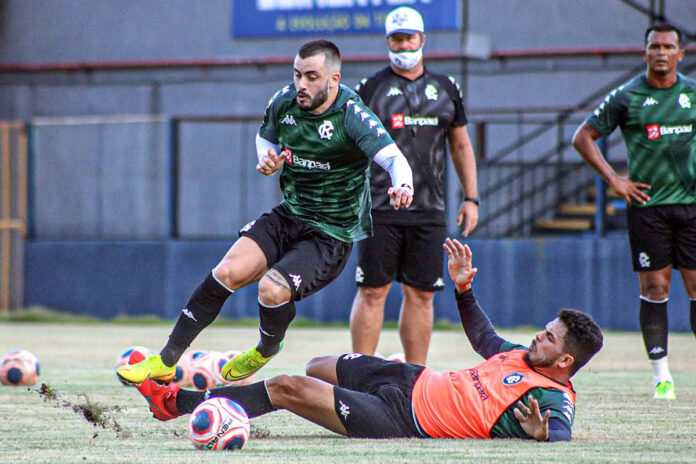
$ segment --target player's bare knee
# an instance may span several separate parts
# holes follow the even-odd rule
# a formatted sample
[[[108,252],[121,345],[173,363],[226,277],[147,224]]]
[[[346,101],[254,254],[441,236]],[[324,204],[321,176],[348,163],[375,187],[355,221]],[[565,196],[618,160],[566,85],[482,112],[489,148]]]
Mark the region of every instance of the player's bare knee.
[[[328,374],[332,372],[335,377],[337,357],[333,355],[329,356],[313,357],[307,364],[305,370],[307,376],[308,376],[325,380]]]
[[[666,299],[669,295],[669,285],[661,284],[663,283],[650,283],[644,286],[643,290],[641,293],[642,296],[652,301],[661,301]]]
[[[236,270],[236,266],[233,266],[231,262],[228,260],[223,259],[212,271],[214,278],[220,283],[229,289],[234,290],[246,284],[247,283],[242,281],[241,277]]]
[[[283,374],[267,380],[266,383],[266,387],[272,404],[277,407],[285,407],[291,401],[297,398],[300,388],[298,385],[298,380],[302,377]]]
[[[360,287],[359,291],[361,296],[368,304],[377,303],[381,302],[385,300],[389,291],[389,286],[384,286],[380,287]]]
[[[290,301],[292,295],[289,284],[282,274],[276,270],[272,269],[265,274],[259,282],[258,293],[259,291],[259,300],[265,305],[272,306],[276,306]]]

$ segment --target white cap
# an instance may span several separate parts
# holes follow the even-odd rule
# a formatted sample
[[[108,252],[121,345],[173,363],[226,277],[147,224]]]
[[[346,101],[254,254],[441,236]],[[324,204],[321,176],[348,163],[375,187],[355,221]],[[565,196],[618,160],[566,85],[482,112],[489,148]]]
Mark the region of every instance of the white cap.
[[[387,16],[385,22],[385,27],[386,37],[396,33],[415,34],[424,32],[424,24],[422,16],[419,12],[412,8],[404,6],[405,7],[399,7],[391,11]]]

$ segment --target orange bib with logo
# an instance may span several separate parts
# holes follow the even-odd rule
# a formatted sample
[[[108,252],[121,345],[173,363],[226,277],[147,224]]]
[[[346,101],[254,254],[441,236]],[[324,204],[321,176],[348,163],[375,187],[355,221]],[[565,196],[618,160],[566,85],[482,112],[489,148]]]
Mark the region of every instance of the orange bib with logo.
[[[425,433],[434,438],[490,438],[490,431],[504,412],[533,388],[552,388],[560,390],[567,394],[575,405],[576,395],[569,381],[565,386],[531,369],[523,359],[527,351],[518,349],[499,353],[470,369],[440,372],[426,368],[415,383],[412,397],[413,409],[419,425]]]

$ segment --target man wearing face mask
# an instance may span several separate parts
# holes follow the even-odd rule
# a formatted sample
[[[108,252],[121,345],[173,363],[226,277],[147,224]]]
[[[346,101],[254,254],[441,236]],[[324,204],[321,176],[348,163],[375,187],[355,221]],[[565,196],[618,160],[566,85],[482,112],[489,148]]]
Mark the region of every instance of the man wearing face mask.
[[[365,354],[375,354],[384,318],[384,303],[393,281],[400,282],[404,296],[400,312],[399,331],[406,359],[410,363],[425,365],[432,328],[434,292],[444,289],[442,243],[446,234],[446,223],[443,178],[446,161],[445,156],[447,140],[455,169],[464,193],[464,200],[459,208],[457,224],[463,226],[462,236],[467,237],[477,225],[479,203],[474,154],[467,130],[467,122],[460,89],[454,78],[431,72],[424,66],[423,51],[426,41],[423,18],[418,11],[409,7],[399,7],[389,13],[385,20],[386,42],[389,52],[390,65],[359,84],[356,89],[366,105],[383,121],[385,127],[408,160],[413,170],[414,188],[419,193],[408,211],[390,212],[388,199],[383,193],[389,182],[388,174],[373,163],[371,170],[372,214],[375,235],[358,243],[357,292],[352,307],[350,324],[353,350]]]

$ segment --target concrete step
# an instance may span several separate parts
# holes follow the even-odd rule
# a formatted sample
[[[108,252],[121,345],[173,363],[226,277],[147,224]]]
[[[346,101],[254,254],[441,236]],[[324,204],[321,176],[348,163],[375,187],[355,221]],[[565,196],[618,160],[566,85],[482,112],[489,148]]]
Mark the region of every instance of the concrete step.
[[[596,209],[596,203],[584,203],[580,204],[572,203],[565,203],[560,205],[558,212],[563,215],[570,216],[594,216]],[[607,215],[616,215],[616,209],[613,204],[607,204],[605,210]]]
[[[571,232],[586,231],[591,230],[594,222],[590,219],[576,218],[554,218],[552,219],[547,219],[541,220],[536,223],[536,229],[544,231]]]

